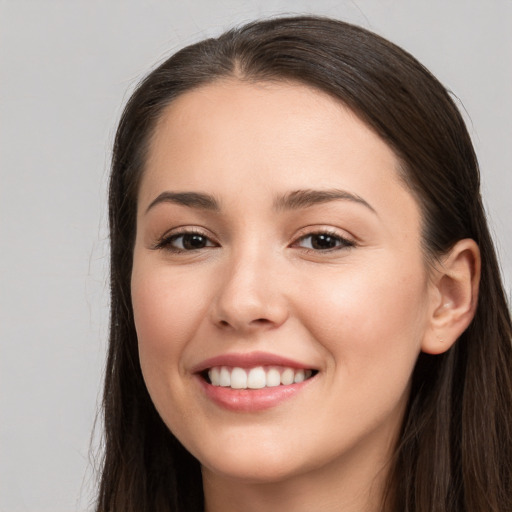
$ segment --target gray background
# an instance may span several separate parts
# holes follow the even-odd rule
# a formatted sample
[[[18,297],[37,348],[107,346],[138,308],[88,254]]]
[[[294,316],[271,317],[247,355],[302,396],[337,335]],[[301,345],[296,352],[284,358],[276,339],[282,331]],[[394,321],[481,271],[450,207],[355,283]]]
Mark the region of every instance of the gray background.
[[[217,34],[233,24],[276,13],[320,13],[352,21],[386,36],[418,57],[462,102],[482,168],[484,197],[499,247],[509,297],[512,274],[511,172],[512,152],[512,0],[436,0],[294,1],[176,0],[120,1],[78,0],[0,0],[0,447],[0,512],[90,510],[95,476],[95,462],[89,447],[99,398],[108,328],[108,250],[106,226],[106,188],[111,142],[122,105],[136,82],[150,67],[176,49],[204,37]]]

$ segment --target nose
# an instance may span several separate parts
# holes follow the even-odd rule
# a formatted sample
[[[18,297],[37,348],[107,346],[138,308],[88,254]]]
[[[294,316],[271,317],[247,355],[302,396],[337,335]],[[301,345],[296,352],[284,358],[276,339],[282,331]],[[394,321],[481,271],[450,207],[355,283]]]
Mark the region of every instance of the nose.
[[[283,274],[271,259],[261,254],[244,254],[225,263],[224,270],[218,275],[219,284],[212,310],[214,323],[221,329],[245,334],[258,330],[276,328],[283,324],[289,316],[289,311],[284,289]]]

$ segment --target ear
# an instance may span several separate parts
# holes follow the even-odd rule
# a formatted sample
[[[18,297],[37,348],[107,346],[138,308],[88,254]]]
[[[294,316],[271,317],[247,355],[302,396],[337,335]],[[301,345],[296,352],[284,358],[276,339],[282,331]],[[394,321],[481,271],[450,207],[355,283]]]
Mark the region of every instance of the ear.
[[[470,239],[465,239],[457,242],[448,253],[441,260],[433,272],[431,287],[431,302],[429,310],[429,325],[426,331],[421,347],[423,352],[431,354],[439,354],[448,350],[456,341],[469,325],[475,314],[478,298],[478,290],[480,278],[481,260],[479,248],[475,241]]]

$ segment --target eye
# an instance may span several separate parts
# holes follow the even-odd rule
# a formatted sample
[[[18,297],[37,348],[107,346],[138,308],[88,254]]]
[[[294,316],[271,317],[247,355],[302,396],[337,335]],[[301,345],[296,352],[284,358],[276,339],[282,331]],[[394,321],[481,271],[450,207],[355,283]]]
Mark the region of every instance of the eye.
[[[217,245],[210,239],[206,236],[200,233],[188,232],[176,234],[164,238],[157,244],[156,248],[159,249],[163,248],[171,251],[178,252],[194,251],[209,247],[217,247]]]
[[[319,251],[326,251],[345,248],[354,246],[354,243],[336,234],[325,232],[320,232],[316,233],[313,233],[300,237],[294,245],[305,249]]]

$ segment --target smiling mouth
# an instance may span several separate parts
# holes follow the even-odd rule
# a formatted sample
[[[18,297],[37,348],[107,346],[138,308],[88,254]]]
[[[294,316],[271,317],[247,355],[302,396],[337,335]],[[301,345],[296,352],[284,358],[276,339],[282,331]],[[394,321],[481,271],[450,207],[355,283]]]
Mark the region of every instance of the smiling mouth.
[[[318,373],[316,370],[276,366],[259,366],[251,368],[247,368],[224,366],[215,366],[201,373],[201,375],[211,386],[229,388],[239,390],[252,390],[297,384],[309,379]]]

